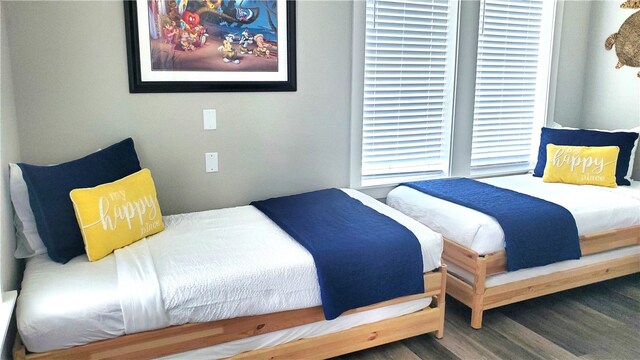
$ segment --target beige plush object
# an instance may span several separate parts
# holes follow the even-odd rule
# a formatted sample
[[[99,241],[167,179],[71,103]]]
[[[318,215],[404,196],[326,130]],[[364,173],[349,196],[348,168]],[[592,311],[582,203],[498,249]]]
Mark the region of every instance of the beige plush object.
[[[630,9],[640,9],[640,0],[628,0],[626,1],[620,5],[621,8]]]
[[[624,21],[618,32],[611,35],[605,40],[605,48],[610,51],[615,44],[618,61],[616,65],[616,70],[624,65],[632,67],[640,67],[640,11],[637,11]],[[640,1],[627,1],[620,6],[624,8],[640,7]],[[636,74],[640,78],[640,71]]]

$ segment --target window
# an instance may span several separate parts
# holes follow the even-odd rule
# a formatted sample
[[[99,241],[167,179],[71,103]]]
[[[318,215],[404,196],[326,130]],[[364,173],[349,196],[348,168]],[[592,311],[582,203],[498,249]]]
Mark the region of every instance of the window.
[[[471,164],[471,175],[522,170],[529,170],[532,151],[537,152],[536,139],[538,134],[537,130],[543,125],[547,92],[547,77],[550,58],[550,42],[552,11],[551,1],[483,0],[480,4],[480,13],[477,58]]]
[[[368,185],[391,182],[413,176],[448,175],[449,143],[451,128],[455,50],[457,3],[446,0],[420,1],[366,0],[366,24],[362,145],[362,183]]]
[[[382,185],[433,177],[448,177],[455,158],[450,154],[454,136],[471,139],[472,145],[464,161],[469,175],[475,176],[531,169],[532,150],[537,151],[536,136],[545,119],[554,1],[510,0],[483,0],[479,2],[436,0],[366,0],[364,38],[363,86],[361,97],[354,86],[354,103],[361,101],[362,109],[359,114],[354,110],[354,120],[361,123],[361,138],[353,137],[361,153],[351,158],[358,164],[353,167],[352,186],[361,187]],[[467,63],[456,64],[458,32],[478,31],[477,54],[475,65],[475,98],[473,104],[473,119],[454,114],[455,86],[464,86],[474,79],[456,79],[456,67]],[[478,23],[458,23],[458,8],[475,4]],[[472,129],[465,134],[452,132],[454,122],[473,122]]]

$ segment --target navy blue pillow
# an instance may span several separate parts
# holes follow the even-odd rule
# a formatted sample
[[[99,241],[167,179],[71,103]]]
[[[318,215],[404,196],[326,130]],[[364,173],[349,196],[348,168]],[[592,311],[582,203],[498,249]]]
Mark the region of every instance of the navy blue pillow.
[[[538,159],[533,176],[542,177],[546,166],[547,156],[546,146],[549,144],[573,146],[618,146],[620,150],[618,157],[615,176],[617,185],[630,185],[629,180],[625,179],[630,165],[630,159],[635,142],[638,138],[639,134],[634,132],[607,132],[592,130],[588,130],[556,129],[543,127],[538,155]]]
[[[97,152],[76,160],[52,166],[39,166],[19,163],[28,191],[30,205],[34,214],[39,235],[47,249],[50,259],[60,263],[65,263],[77,256],[85,253],[84,244],[69,194],[72,189],[92,187],[120,179],[141,169],[132,138],[128,138]]]

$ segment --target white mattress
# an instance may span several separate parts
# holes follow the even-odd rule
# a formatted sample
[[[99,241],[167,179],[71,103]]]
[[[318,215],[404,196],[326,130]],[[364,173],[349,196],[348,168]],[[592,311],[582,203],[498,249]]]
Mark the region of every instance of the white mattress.
[[[97,262],[89,263],[85,256],[80,256],[63,265],[52,262],[46,255],[37,256],[28,261],[17,306],[18,329],[29,351],[40,352],[70,347],[134,332],[175,324],[216,320],[318,306],[320,299],[315,268],[311,255],[252,205],[240,207],[164,217],[166,228],[163,232],[116,252]],[[380,212],[390,216],[414,232],[421,245],[425,272],[439,267],[442,250],[442,237],[406,216],[363,194],[352,190],[343,191]],[[146,289],[136,294],[127,284],[132,278],[150,276],[157,274],[157,289]],[[158,318],[135,318],[136,313],[154,313],[158,303],[163,304],[165,313]],[[153,291],[163,298],[152,298]]]
[[[559,204],[571,212],[574,217],[580,235],[627,227],[640,224],[640,182],[632,181],[632,186],[620,186],[616,188],[609,188],[593,186],[584,186],[556,183],[544,183],[542,179],[527,174],[484,179],[480,181],[526,194]],[[474,250],[480,254],[488,254],[504,249],[504,233],[495,219],[477,211],[440,199],[428,195],[408,187],[400,186],[391,191],[387,197],[387,204],[414,218],[449,239]]]

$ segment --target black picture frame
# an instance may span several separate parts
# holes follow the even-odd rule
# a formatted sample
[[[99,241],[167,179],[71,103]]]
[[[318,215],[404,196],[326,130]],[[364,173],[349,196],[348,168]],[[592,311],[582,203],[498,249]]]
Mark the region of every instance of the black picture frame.
[[[261,81],[241,80],[235,81],[195,80],[169,80],[153,81],[143,80],[142,74],[139,32],[139,18],[137,3],[141,1],[145,3],[149,0],[124,0],[125,27],[129,85],[129,93],[169,93],[192,92],[258,92],[297,91],[296,74],[296,51],[295,30],[296,26],[295,15],[295,0],[273,0],[286,2],[286,45],[286,69],[277,69],[285,79],[273,81]]]

